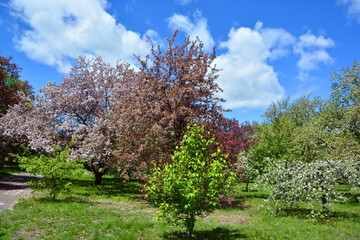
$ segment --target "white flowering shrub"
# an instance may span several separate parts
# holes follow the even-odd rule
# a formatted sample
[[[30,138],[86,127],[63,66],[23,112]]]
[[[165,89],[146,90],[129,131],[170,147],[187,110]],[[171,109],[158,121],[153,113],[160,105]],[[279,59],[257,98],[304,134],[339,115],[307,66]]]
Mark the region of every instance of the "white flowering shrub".
[[[312,216],[321,214],[326,217],[329,216],[329,210],[333,202],[338,201],[346,202],[346,198],[342,192],[338,191],[337,187],[339,183],[343,183],[349,186],[350,192],[359,191],[360,183],[360,163],[352,160],[328,160],[326,161],[316,161],[308,163],[283,161],[275,161],[268,165],[266,173],[258,177],[256,181],[255,187],[262,186],[270,192],[270,197],[264,201],[264,206],[270,213],[275,214],[281,210],[296,207],[301,203],[306,203],[312,210]]]

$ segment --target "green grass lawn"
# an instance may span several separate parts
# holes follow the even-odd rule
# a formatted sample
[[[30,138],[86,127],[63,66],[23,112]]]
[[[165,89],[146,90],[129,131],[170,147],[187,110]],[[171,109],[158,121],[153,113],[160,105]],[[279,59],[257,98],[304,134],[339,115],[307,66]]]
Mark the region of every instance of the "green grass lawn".
[[[152,220],[157,210],[145,202],[140,192],[142,184],[136,181],[125,183],[120,179],[117,180],[111,177],[105,177],[102,186],[94,186],[92,176],[85,176],[73,182],[71,195],[64,195],[61,200],[51,201],[40,192],[35,194],[33,198],[21,200],[12,211],[6,210],[0,214],[0,239],[153,239],[184,239],[187,234],[181,229],[162,222]],[[242,186],[238,186],[239,192],[236,198],[239,203],[236,207],[225,209],[220,209],[211,214],[209,223],[204,219],[199,219],[195,225],[194,238],[199,239],[360,239],[360,204],[354,201],[347,204],[336,204],[331,217],[326,220],[317,220],[307,216],[308,209],[287,212],[277,217],[270,216],[265,212],[259,210],[262,200],[267,197],[266,193],[253,191],[249,192],[241,192]]]

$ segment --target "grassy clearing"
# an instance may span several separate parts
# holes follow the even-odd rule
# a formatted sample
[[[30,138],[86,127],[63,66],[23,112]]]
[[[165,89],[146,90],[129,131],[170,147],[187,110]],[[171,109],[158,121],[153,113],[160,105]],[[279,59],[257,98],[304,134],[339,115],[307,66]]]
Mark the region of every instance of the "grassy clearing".
[[[18,166],[19,165],[14,163],[10,165],[6,163],[5,163],[3,167],[3,168],[0,169],[0,180],[4,178],[12,175],[23,171],[23,170]]]
[[[145,202],[142,198],[140,191],[143,184],[135,181],[127,183],[108,177],[103,180],[103,186],[94,186],[90,176],[86,176],[73,181],[71,195],[64,196],[60,201],[50,201],[41,193],[36,193],[34,198],[21,200],[12,211],[6,210],[0,214],[0,239],[184,239],[187,234],[181,229],[162,222],[152,220],[157,210]],[[240,193],[236,196],[239,203],[236,207],[229,209],[220,209],[211,214],[208,223],[206,218],[198,220],[195,227],[194,238],[199,239],[360,239],[360,204],[354,201],[347,204],[336,204],[332,217],[326,220],[316,220],[307,216],[308,209],[302,209],[298,211],[290,211],[278,217],[273,217],[259,210],[262,200],[267,197],[266,193],[252,191],[248,192],[241,192],[242,186],[238,186]]]

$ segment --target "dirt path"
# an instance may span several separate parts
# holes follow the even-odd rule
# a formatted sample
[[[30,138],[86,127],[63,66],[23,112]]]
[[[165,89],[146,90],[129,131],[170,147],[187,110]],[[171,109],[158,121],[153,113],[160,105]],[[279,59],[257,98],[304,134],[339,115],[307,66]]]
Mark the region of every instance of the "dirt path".
[[[0,212],[6,209],[12,208],[18,201],[19,198],[22,198],[30,196],[31,190],[31,186],[25,183],[33,179],[40,179],[37,177],[31,176],[30,174],[26,173],[18,173],[0,180]]]

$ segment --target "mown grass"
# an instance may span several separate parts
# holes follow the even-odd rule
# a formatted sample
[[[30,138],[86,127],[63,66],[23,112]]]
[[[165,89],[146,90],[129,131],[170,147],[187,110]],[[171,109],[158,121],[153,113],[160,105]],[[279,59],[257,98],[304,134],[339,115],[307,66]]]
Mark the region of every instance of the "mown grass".
[[[33,198],[21,200],[13,210],[6,210],[0,214],[0,239],[153,239],[185,239],[187,234],[181,229],[162,222],[152,220],[158,210],[144,202],[140,191],[142,183],[134,181],[125,183],[120,179],[109,177],[104,178],[102,186],[94,186],[91,176],[85,176],[80,179],[74,180],[71,187],[72,193],[68,195],[64,195],[61,200],[51,201],[42,193],[37,193]],[[314,219],[305,214],[310,211],[306,208],[298,210],[289,211],[277,217],[270,216],[266,212],[259,210],[262,200],[267,197],[266,193],[254,191],[246,192],[242,191],[243,186],[239,185],[236,197],[238,203],[234,208],[219,209],[210,215],[208,224],[207,219],[199,219],[195,226],[194,239],[360,239],[360,204],[354,201],[347,204],[336,204],[331,217],[324,220]]]
[[[12,164],[8,164],[6,161],[3,167],[4,168],[0,168],[0,180],[4,178],[20,172],[22,172],[22,169],[18,166],[19,165],[14,163]]]

